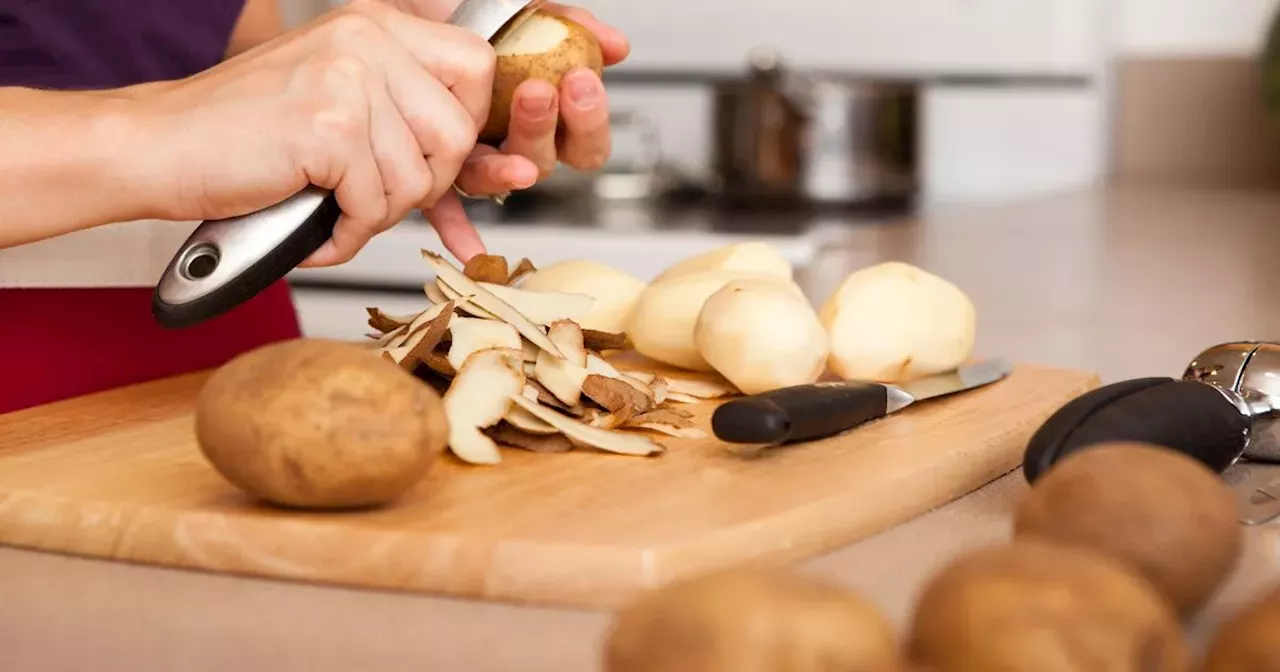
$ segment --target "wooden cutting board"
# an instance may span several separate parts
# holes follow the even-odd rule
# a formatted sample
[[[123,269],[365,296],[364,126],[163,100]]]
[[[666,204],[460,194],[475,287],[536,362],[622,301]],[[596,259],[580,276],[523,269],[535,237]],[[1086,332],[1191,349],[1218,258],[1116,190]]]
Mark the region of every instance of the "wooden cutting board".
[[[193,435],[193,400],[207,374],[195,374],[126,388],[0,416],[0,544],[104,558],[254,576],[535,603],[610,608],[642,589],[682,576],[749,559],[796,560],[847,545],[949,502],[1018,467],[1028,435],[1063,402],[1099,384],[1092,373],[1020,365],[1009,378],[985,388],[916,406],[833,439],[779,449],[755,460],[736,457],[713,439],[668,442],[671,449],[661,458],[647,459],[588,452],[535,454],[506,449],[501,466],[476,468],[448,458],[411,494],[393,506],[370,512],[311,514],[276,510],[254,503],[219,477],[200,457]],[[714,404],[693,406],[704,428]]]

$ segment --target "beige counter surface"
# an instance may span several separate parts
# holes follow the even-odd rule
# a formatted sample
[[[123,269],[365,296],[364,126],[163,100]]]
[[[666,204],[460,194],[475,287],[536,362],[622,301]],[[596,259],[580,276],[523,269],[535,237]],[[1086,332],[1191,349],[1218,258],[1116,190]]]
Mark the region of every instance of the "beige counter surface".
[[[848,228],[801,278],[811,296],[823,298],[849,270],[884,259],[908,260],[957,282],[974,298],[979,310],[979,354],[1099,371],[1105,382],[1142,375],[1176,375],[1199,350],[1222,341],[1280,337],[1280,207],[1280,193],[1194,192],[1153,188],[1060,196],[1013,204],[938,209],[906,222]],[[607,614],[503,605],[236,578],[73,558],[0,548],[0,667],[9,672],[72,670],[417,670],[586,672],[597,669],[597,650],[608,625]],[[900,624],[908,618],[914,596],[926,577],[959,551],[1008,537],[1009,513],[1026,486],[1016,472],[957,502],[861,543],[805,563],[808,570],[835,578],[872,598]],[[1280,581],[1279,525],[1249,528],[1246,554],[1233,580],[1192,627],[1199,639],[1259,587]]]

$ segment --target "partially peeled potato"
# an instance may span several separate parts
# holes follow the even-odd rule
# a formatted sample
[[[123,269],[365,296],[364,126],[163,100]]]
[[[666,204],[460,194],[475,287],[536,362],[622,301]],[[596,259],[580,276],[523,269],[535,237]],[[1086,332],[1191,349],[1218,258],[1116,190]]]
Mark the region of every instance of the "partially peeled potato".
[[[490,111],[479,138],[482,143],[499,146],[505,139],[510,122],[513,97],[518,86],[527,80],[536,78],[546,80],[558,89],[565,74],[579,67],[589,68],[599,76],[603,70],[603,56],[597,40],[591,31],[571,19],[536,9],[531,15],[498,37],[494,45],[497,57]]]

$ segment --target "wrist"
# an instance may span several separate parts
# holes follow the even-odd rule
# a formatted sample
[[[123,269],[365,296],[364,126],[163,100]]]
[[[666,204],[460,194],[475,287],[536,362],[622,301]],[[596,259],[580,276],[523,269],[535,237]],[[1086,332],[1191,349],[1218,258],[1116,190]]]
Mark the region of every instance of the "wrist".
[[[0,248],[31,242],[104,224],[147,217],[153,201],[140,176],[145,174],[145,162],[152,161],[154,139],[148,139],[136,118],[133,92],[126,90],[94,92],[58,92],[16,87],[0,88],[0,200],[7,208],[0,224]]]
[[[154,85],[141,85],[107,92],[89,92],[85,100],[86,110],[80,117],[83,130],[82,146],[88,149],[86,166],[94,177],[89,177],[106,196],[102,202],[112,222],[152,218],[164,218],[170,209],[165,190],[165,143],[155,123],[150,103],[159,88]]]

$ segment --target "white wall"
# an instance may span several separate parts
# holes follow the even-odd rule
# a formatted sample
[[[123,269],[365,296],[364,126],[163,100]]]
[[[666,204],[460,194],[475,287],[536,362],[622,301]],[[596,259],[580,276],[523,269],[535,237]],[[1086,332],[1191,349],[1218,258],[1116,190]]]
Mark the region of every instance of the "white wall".
[[[1093,69],[1098,62],[1099,27],[1097,19],[1106,0],[771,0],[575,0],[631,34],[636,48],[625,67],[689,67],[736,70],[751,46],[772,45],[781,49],[791,63],[805,67],[847,67],[883,71],[964,71],[1077,73]]]
[[[1119,46],[1120,53],[1127,56],[1244,56],[1256,53],[1262,44],[1267,25],[1277,8],[1278,0],[1123,0]]]
[[[750,47],[773,45],[792,66],[884,73],[1025,74],[1066,74],[1099,77],[1099,86],[1086,90],[930,87],[925,96],[923,171],[925,197],[937,200],[1001,199],[1094,186],[1105,176],[1108,34],[1113,0],[701,0],[577,0],[629,34],[635,50],[622,69],[693,69],[739,72]],[[613,91],[614,108],[638,109],[660,121],[665,154],[695,168],[705,166],[708,150],[705,127],[710,111],[706,97],[693,92]]]

